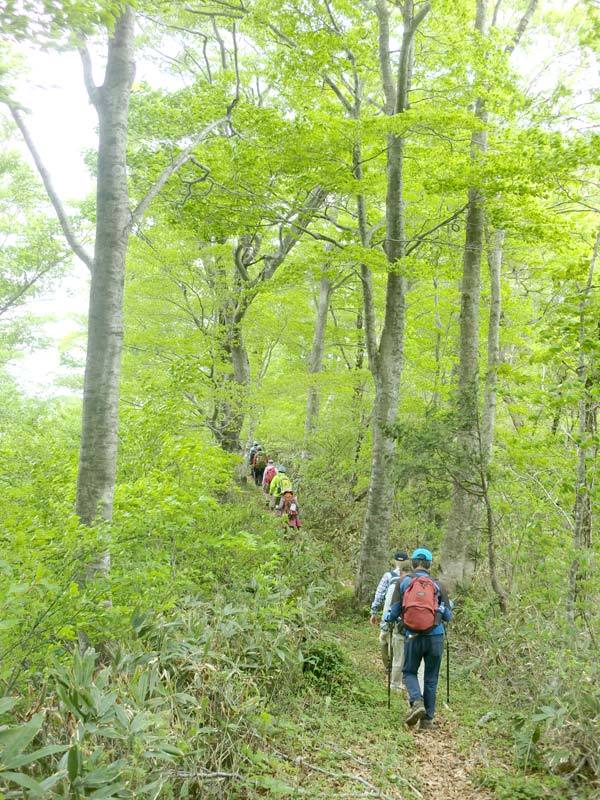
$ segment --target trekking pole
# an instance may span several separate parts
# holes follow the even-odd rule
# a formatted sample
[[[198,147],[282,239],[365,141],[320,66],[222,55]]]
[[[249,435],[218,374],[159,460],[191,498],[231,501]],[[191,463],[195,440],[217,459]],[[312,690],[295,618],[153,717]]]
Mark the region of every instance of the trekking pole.
[[[392,673],[393,653],[392,636],[392,632],[390,629],[389,633],[388,646],[388,659],[387,682],[387,707],[389,711],[391,708],[391,677]]]
[[[447,699],[447,704],[450,705],[450,654],[448,634],[447,630],[447,626],[445,626],[446,650],[446,677]]]

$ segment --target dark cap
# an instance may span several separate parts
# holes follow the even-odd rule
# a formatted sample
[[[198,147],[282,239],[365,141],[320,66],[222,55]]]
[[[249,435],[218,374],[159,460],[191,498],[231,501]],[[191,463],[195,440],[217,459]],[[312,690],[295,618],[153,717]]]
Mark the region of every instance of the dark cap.
[[[408,554],[404,551],[396,551],[393,556],[394,560],[399,561],[404,561],[408,560]]]

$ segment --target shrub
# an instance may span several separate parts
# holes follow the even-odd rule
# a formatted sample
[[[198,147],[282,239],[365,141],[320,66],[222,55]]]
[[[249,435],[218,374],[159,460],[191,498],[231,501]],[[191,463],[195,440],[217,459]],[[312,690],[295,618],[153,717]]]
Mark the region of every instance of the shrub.
[[[316,687],[322,692],[331,695],[348,689],[352,684],[352,666],[346,654],[340,645],[330,639],[313,643],[304,653],[303,672]]]
[[[308,619],[308,599],[299,610],[284,587],[272,592],[260,586],[255,591],[206,602],[191,600],[170,615],[135,614],[132,621],[134,634],[128,648],[115,644],[102,658],[93,650],[73,654],[70,663],[53,670],[36,705],[46,710],[20,722],[11,715],[17,698],[0,699],[0,721],[8,724],[0,733],[0,792],[6,797],[85,798],[150,798],[235,797],[235,786],[244,784],[244,769],[252,770],[252,752],[259,748],[272,727],[269,703],[302,676],[301,641],[314,634]],[[212,774],[225,772],[239,776],[236,784],[211,779]],[[31,700],[20,701],[26,719]]]

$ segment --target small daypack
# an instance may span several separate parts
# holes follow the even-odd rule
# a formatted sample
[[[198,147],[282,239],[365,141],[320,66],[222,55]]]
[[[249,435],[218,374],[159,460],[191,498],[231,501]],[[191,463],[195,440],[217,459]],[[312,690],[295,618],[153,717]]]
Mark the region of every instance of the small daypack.
[[[427,632],[435,626],[438,607],[438,591],[434,580],[426,575],[412,575],[410,583],[404,591],[402,605],[402,618],[404,626],[410,630],[419,633]]]
[[[278,497],[281,497],[286,490],[292,488],[292,482],[286,474],[278,473],[281,475],[281,479],[279,483],[276,487],[276,492],[275,492]]]
[[[255,468],[260,469],[264,469],[268,462],[268,458],[267,454],[263,451],[259,451],[255,456],[254,460],[254,464]]]
[[[288,503],[286,508],[284,509],[287,514],[288,518],[288,525],[292,527],[301,528],[301,522],[299,518],[299,510],[297,502],[295,498],[291,498],[293,499]]]
[[[264,474],[263,479],[263,483],[266,488],[268,488],[272,480],[277,473],[276,466],[272,465],[267,467]]]

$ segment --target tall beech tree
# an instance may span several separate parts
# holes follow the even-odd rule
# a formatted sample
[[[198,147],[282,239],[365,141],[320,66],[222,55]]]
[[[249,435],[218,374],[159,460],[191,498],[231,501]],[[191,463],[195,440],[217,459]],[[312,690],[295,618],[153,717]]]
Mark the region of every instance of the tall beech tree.
[[[127,177],[127,141],[130,97],[134,76],[135,15],[131,6],[123,5],[109,34],[104,81],[99,87],[94,83],[91,57],[84,43],[80,48],[84,79],[90,101],[97,111],[99,123],[94,254],[92,258],[79,241],[24,121],[22,109],[15,101],[8,101],[10,112],[29,149],[72,251],[91,271],[88,331],[82,419],[82,431],[77,486],[76,510],[82,522],[89,525],[98,520],[111,521],[112,515],[117,459],[119,390],[123,335],[123,290],[128,239],[132,230],[140,221],[152,201],[168,180],[191,156],[196,146],[228,119],[228,113],[191,136],[192,140],[162,172],[135,208],[130,210]],[[103,556],[102,570],[107,567],[106,556]]]
[[[402,369],[405,319],[406,278],[403,274],[401,261],[406,251],[406,227],[403,174],[405,153],[405,138],[401,135],[390,132],[387,143],[387,185],[385,207],[386,229],[384,248],[389,267],[386,290],[383,328],[378,343],[375,325],[375,309],[371,277],[368,267],[362,267],[365,332],[369,365],[375,381],[375,397],[372,422],[372,452],[371,471],[355,587],[356,596],[364,601],[370,594],[386,557],[394,488],[391,471],[395,450],[395,439],[390,431],[396,419]],[[376,10],[379,26],[379,56],[386,115],[390,117],[401,114],[408,108],[414,55],[414,38],[418,28],[431,9],[429,1],[416,6],[412,0],[406,0],[402,9],[403,25],[401,45],[397,63],[397,77],[394,82],[390,49],[389,10],[386,0],[378,0]]]
[[[314,381],[309,384],[306,414],[304,448],[306,450],[310,437],[316,428],[319,408],[319,393],[316,380],[322,369],[323,358],[325,343],[325,334],[332,290],[332,284],[325,270],[320,278],[318,286],[318,296],[316,300],[316,311],[313,341],[308,360],[308,373]]]
[[[585,283],[577,283],[578,304],[576,323],[577,364],[576,371],[578,386],[577,420],[575,442],[577,459],[576,464],[575,497],[573,513],[573,545],[574,553],[571,565],[568,609],[571,620],[575,617],[577,601],[581,599],[581,584],[586,572],[585,563],[591,552],[592,544],[593,518],[592,496],[595,479],[595,464],[598,451],[598,380],[600,373],[598,366],[598,334],[600,330],[600,315],[593,313],[592,293],[600,250],[600,231],[594,241]]]
[[[479,400],[479,337],[481,281],[481,264],[485,233],[485,204],[484,191],[481,185],[472,185],[468,191],[468,198],[461,289],[458,381],[456,402],[457,432],[456,442],[458,457],[453,479],[452,502],[442,547],[441,564],[445,579],[452,585],[469,581],[474,571],[482,510],[472,490],[482,467],[480,457],[490,451],[488,447],[481,448],[481,430]],[[484,96],[475,100],[474,115],[479,124],[471,136],[471,162],[476,171],[484,157],[488,146],[487,128],[489,116]],[[511,42],[505,49],[506,56],[510,55],[524,34],[537,6],[537,0],[530,0]],[[481,43],[485,42],[488,25],[487,0],[476,0],[475,33]],[[491,442],[491,432],[488,425],[493,419],[488,413],[486,439]],[[492,24],[495,25],[499,6],[495,7]]]

